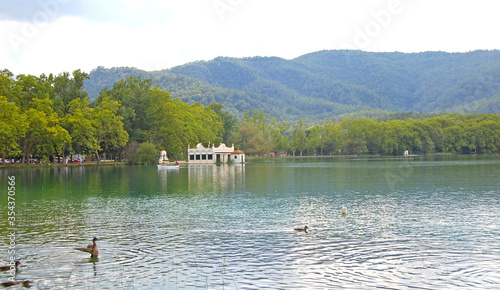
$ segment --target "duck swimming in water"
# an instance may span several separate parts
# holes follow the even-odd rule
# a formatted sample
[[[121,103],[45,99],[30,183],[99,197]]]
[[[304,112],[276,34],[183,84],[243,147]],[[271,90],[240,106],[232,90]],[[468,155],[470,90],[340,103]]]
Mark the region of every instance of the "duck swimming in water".
[[[307,233],[308,228],[307,224],[304,228],[295,228],[294,230],[299,232],[303,232]]]
[[[5,271],[9,271],[11,270],[13,266],[16,271],[20,270],[19,269],[19,265],[22,263],[20,261],[16,261],[14,266],[9,265],[5,266],[0,266],[0,271],[4,272]]]
[[[86,248],[75,248],[75,249],[80,251],[89,253],[91,254],[91,258],[97,258],[99,253],[99,250],[97,246],[96,241],[98,240],[95,236],[93,239],[93,243],[88,245]]]
[[[3,287],[9,287],[21,284],[25,287],[30,287],[30,285],[32,282],[33,281],[26,280],[25,281],[19,282],[15,281],[11,281],[0,283]]]

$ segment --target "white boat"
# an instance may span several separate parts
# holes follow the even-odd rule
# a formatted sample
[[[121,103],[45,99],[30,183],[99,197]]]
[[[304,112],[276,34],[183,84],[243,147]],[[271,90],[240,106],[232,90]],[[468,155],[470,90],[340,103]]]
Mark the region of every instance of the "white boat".
[[[159,170],[162,169],[178,169],[179,167],[179,163],[177,162],[172,163],[169,161],[168,160],[167,155],[165,150],[163,149],[161,152],[160,157],[158,162],[159,162],[157,166]]]
[[[157,165],[158,169],[179,169],[179,165],[178,163],[174,163],[172,164],[159,164]]]
[[[419,155],[409,154],[409,151],[407,150],[406,150],[403,155],[405,157],[416,157]]]

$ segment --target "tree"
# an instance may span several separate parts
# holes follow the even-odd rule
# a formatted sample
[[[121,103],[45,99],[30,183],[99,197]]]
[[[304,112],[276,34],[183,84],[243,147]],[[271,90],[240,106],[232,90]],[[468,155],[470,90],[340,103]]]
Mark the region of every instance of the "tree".
[[[240,126],[237,134],[236,141],[240,146],[240,147],[244,149],[247,154],[258,154],[258,148],[257,150],[258,145],[257,143],[259,138],[258,136],[259,132],[257,126],[253,123],[247,122],[243,122]]]
[[[309,139],[308,146],[308,154],[316,154],[318,153],[322,155],[325,147],[325,139],[323,139],[323,135],[324,127],[322,126],[313,126],[306,130],[307,139],[308,138]]]
[[[244,118],[240,124],[240,127],[236,136],[236,143],[238,143],[243,150],[249,154],[265,154],[273,149],[273,142],[272,129],[273,125],[276,121],[276,119],[262,113],[262,111],[254,110],[244,112]]]
[[[99,106],[91,111],[92,129],[91,136],[93,136],[89,145],[89,150],[95,154],[97,158],[97,162],[100,163],[100,155],[103,151],[106,152],[114,151],[123,147],[127,144],[129,136],[125,130],[122,121],[122,117],[116,115],[120,106],[119,102],[105,98],[104,98]]]
[[[26,133],[21,140],[23,155],[22,162],[33,155],[45,160],[48,160],[50,156],[58,156],[62,152],[64,145],[70,142],[71,137],[65,129],[61,127],[59,118],[52,108],[52,102],[49,98],[42,99],[34,98],[31,102],[30,107],[24,114],[26,119],[27,129]]]
[[[287,152],[290,147],[289,137],[288,137],[287,133],[290,129],[290,125],[288,125],[286,121],[282,122],[276,122],[274,125],[273,131],[272,136],[273,134],[273,139],[274,149],[276,149],[281,154],[283,154]]]
[[[53,79],[53,93],[54,109],[58,114],[62,118],[68,114],[70,109],[69,104],[75,100],[83,101],[88,99],[88,94],[85,90],[84,80],[90,79],[89,78],[88,74],[79,70],[74,70],[71,76],[68,72],[64,72],[60,74]]]
[[[344,134],[344,151],[349,154],[362,154],[368,152],[365,125],[368,124],[364,121],[367,119],[352,119],[350,120],[344,120],[340,125],[343,130]]]
[[[303,151],[307,149],[308,145],[308,140],[306,134],[306,127],[307,125],[305,120],[304,119],[300,119],[297,124],[295,124],[292,134],[291,140],[292,144],[291,146],[292,148],[293,154],[295,157],[295,152],[297,149],[300,153],[300,157],[301,156],[303,155]]]
[[[327,153],[331,154],[335,154],[340,153],[339,150],[341,150],[342,146],[342,130],[340,126],[340,125],[330,121],[326,121],[324,125],[325,128],[323,137],[324,141],[324,146]]]
[[[135,164],[152,165],[156,164],[157,151],[156,147],[151,143],[142,143],[136,151],[133,163]]]
[[[72,142],[71,146],[73,151],[78,148],[85,153],[93,153],[90,149],[92,144],[96,142],[94,133],[95,129],[94,122],[92,119],[92,109],[88,105],[88,99],[82,100],[84,101],[76,100],[71,101],[68,105],[68,113],[64,119],[64,123],[69,132],[72,137]],[[62,152],[63,160],[66,160],[65,151]]]
[[[51,93],[53,89],[51,76],[48,77],[42,74],[40,77],[29,75],[21,75],[16,75],[16,80],[13,87],[12,86],[11,97],[12,99],[20,109],[24,112],[31,108],[35,108],[33,100],[36,99],[50,99]]]
[[[12,100],[12,93],[15,82],[13,77],[15,76],[9,70],[5,69],[1,71],[0,72],[0,96],[3,96],[7,98],[7,100]]]
[[[147,133],[150,142],[162,148],[171,154],[179,154],[185,151],[188,144],[196,142],[196,134],[193,125],[193,115],[187,104],[172,99],[169,93],[156,88],[150,90],[152,102],[156,105],[149,107],[148,113],[152,118],[152,124],[151,128]]]
[[[2,159],[2,161],[5,165],[5,158],[9,155],[16,155],[20,153],[19,142],[25,135],[27,127],[25,116],[20,113],[20,109],[12,102],[9,102],[5,96],[0,96],[0,152]]]
[[[468,146],[465,136],[464,128],[456,125],[443,129],[443,140],[444,138],[443,147],[444,152],[459,153],[459,154],[463,153],[464,148]]]
[[[155,117],[147,113],[152,106],[162,106],[158,103],[155,103],[150,92],[152,85],[152,79],[142,79],[142,77],[130,76],[115,83],[111,89],[106,88],[101,91],[96,101],[96,104],[100,104],[106,98],[120,102],[121,105],[116,114],[122,117],[122,121],[125,129],[129,135],[131,141],[137,141],[142,142],[147,140],[147,134],[146,132],[150,130],[153,117]]]
[[[87,100],[80,103],[77,99],[70,103],[70,115],[66,118],[70,128],[74,139],[82,148],[83,150],[96,156],[98,164],[102,161],[100,156],[102,152],[117,150],[125,146],[128,140],[128,133],[124,130],[121,116],[117,116],[116,113],[120,106],[119,102],[104,97],[98,107],[92,109],[87,106]]]
[[[146,133],[147,139],[158,147],[166,149],[169,154],[179,155],[186,150],[188,144],[193,146],[199,143],[207,144],[210,143],[220,143],[223,139],[223,119],[209,106],[203,106],[199,103],[189,105],[177,99],[172,99],[169,93],[158,88],[152,88],[149,90],[150,100],[154,105],[149,108],[147,112],[151,119],[151,124],[150,128]]]
[[[223,129],[222,142],[226,144],[230,144],[230,139],[236,131],[237,121],[235,117],[228,112],[223,110],[224,109],[224,105],[220,103],[215,102],[211,102],[208,106],[210,108],[221,118],[223,126]]]

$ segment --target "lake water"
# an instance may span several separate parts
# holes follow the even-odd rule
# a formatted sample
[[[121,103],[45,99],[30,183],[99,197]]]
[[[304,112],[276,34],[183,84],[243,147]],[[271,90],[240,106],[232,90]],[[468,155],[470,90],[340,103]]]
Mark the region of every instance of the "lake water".
[[[16,280],[32,279],[34,289],[336,289],[383,288],[387,289],[500,288],[500,156],[485,157],[389,159],[306,159],[293,161],[251,162],[244,165],[184,166],[177,170],[158,171],[155,167],[128,166],[33,168],[0,168],[2,235],[1,259],[5,265],[8,260],[9,231],[15,230],[15,253],[23,264]],[[7,188],[8,176],[16,176],[16,222],[13,229],[8,226]],[[94,236],[99,238],[100,254],[98,260],[74,249],[89,244]],[[306,225],[310,228],[308,234],[292,230]],[[10,275],[4,272],[0,282],[7,281]],[[343,205],[347,206],[347,216],[340,213]]]

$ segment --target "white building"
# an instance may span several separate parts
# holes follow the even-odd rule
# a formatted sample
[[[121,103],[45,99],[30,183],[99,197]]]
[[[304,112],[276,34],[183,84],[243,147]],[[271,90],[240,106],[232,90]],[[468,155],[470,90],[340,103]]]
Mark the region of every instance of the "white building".
[[[163,149],[160,154],[160,156],[158,160],[158,163],[161,164],[165,162],[168,162],[167,153],[165,150],[166,149]]]
[[[244,152],[238,149],[231,154],[231,163],[240,164],[245,162],[245,156]]]
[[[188,144],[188,163],[197,164],[213,164],[218,162],[223,163],[228,163],[230,156],[234,151],[234,143],[231,147],[227,147],[223,142],[216,148],[212,143],[211,147],[206,148],[200,143],[194,148],[190,148]]]

